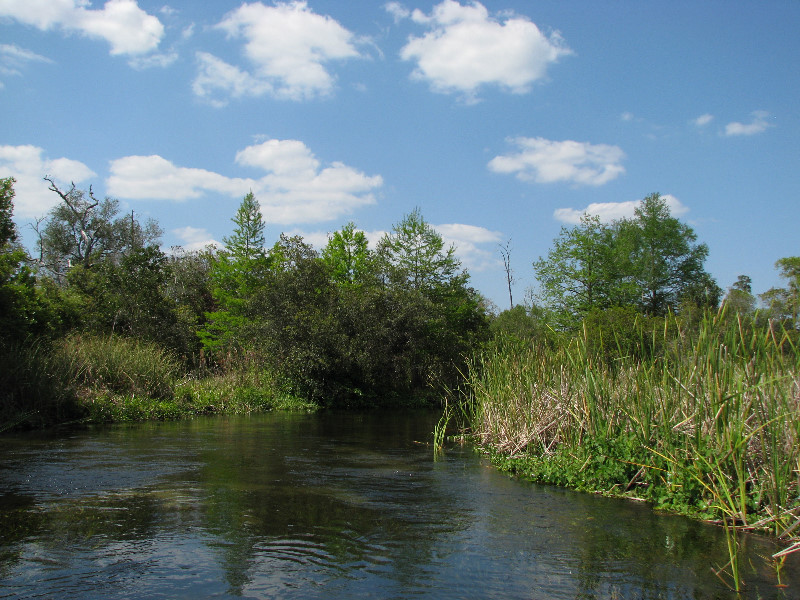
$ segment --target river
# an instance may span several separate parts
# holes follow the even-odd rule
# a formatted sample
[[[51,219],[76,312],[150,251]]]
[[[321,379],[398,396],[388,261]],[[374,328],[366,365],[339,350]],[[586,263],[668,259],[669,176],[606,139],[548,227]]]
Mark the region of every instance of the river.
[[[322,413],[314,414],[273,413],[246,417],[201,418],[189,421],[101,427],[66,432],[8,435],[0,438],[0,598],[118,599],[229,598],[418,598],[655,599],[800,598],[800,557],[791,556],[782,570],[782,587],[776,586],[775,571],[764,558],[777,550],[770,539],[747,535],[743,562],[745,593],[737,597],[711,570],[728,562],[724,537],[720,528],[678,517],[657,514],[644,504],[583,494],[519,481],[493,470],[484,458],[467,447],[452,447],[436,459],[430,443],[437,415],[414,413]]]

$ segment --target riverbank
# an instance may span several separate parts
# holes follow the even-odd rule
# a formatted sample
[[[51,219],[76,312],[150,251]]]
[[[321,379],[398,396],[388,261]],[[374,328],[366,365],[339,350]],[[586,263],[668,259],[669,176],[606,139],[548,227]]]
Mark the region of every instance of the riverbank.
[[[6,358],[13,357],[6,381],[4,402],[0,410],[0,432],[21,429],[39,429],[71,423],[100,423],[182,419],[200,415],[223,414],[243,414],[273,410],[318,410],[318,406],[282,391],[273,377],[253,364],[243,362],[231,363],[227,368],[201,369],[187,373],[176,357],[153,343],[117,336],[72,335],[50,343],[39,341],[4,349]]]
[[[498,467],[531,480],[595,493],[636,498],[650,502],[656,508],[719,522],[727,528],[767,531],[785,540],[788,548],[797,542],[800,519],[800,354],[789,337],[776,331],[753,329],[719,315],[709,315],[696,329],[683,331],[677,319],[666,323],[658,354],[637,353],[638,358],[619,356],[605,361],[581,337],[555,349],[529,342],[501,339],[474,360],[460,411],[464,423],[477,443],[489,452]]]

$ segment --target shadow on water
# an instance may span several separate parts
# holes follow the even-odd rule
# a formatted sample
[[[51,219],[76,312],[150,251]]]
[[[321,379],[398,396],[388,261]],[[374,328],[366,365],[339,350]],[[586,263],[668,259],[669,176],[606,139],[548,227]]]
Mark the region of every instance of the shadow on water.
[[[438,415],[413,413],[277,414],[95,429],[55,438],[29,434],[3,438],[0,444],[0,597],[119,598],[409,598],[765,598],[800,598],[800,563],[792,556],[783,571],[785,588],[779,588],[763,557],[775,551],[770,539],[747,536],[746,593],[733,595],[710,570],[726,561],[725,538],[717,528],[678,517],[658,515],[645,505],[527,484],[497,473],[479,456],[465,448],[449,450],[436,462],[429,442]]]

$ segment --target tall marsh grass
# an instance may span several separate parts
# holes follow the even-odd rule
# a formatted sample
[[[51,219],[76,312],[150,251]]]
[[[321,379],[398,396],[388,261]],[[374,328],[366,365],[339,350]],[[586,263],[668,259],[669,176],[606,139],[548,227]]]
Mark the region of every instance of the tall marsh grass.
[[[664,507],[718,521],[733,531],[749,529],[768,530],[787,539],[800,534],[800,355],[786,332],[748,327],[746,323],[721,312],[708,315],[692,333],[683,329],[678,318],[669,317],[658,345],[665,349],[658,356],[642,360],[623,357],[605,361],[592,352],[586,336],[578,336],[565,346],[554,350],[508,339],[500,340],[475,359],[469,372],[464,408],[472,432],[483,445],[493,449],[499,463],[537,480],[596,491],[639,497]]]
[[[55,358],[63,363],[61,368],[67,371],[76,385],[83,389],[95,393],[108,392],[119,395],[139,396],[159,400],[172,399],[174,385],[180,372],[180,363],[173,354],[154,343],[118,336],[72,335],[61,341],[56,351]]]

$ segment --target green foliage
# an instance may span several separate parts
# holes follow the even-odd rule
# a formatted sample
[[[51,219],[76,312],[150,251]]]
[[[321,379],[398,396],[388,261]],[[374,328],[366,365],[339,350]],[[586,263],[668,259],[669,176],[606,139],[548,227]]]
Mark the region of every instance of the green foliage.
[[[44,227],[40,228],[42,221],[37,222],[39,259],[40,265],[52,276],[61,281],[71,267],[80,265],[85,268],[106,261],[118,262],[119,258],[134,249],[157,243],[162,233],[156,222],[150,218],[144,226],[133,215],[118,217],[119,201],[107,197],[102,200],[95,199],[91,187],[88,191],[78,190],[74,184],[65,192],[59,189],[52,179],[46,178],[50,185],[50,189],[61,198],[61,202],[52,208],[44,222]]]
[[[632,219],[626,219],[607,225],[600,222],[599,218],[584,215],[579,225],[571,229],[563,228],[546,259],[541,258],[533,264],[540,285],[539,297],[554,315],[556,324],[561,330],[576,331],[587,314],[616,307],[634,307],[650,316],[664,316],[669,312],[676,312],[682,304],[692,303],[697,306],[716,308],[722,292],[711,277],[702,268],[708,253],[707,245],[696,243],[696,236],[692,229],[672,216],[665,200],[658,194],[651,194],[642,200]]]
[[[445,252],[441,238],[416,211],[395,228],[397,233],[384,238],[381,253],[371,253],[364,235],[351,223],[332,235],[321,256],[300,238],[281,235],[267,256],[247,271],[254,284],[237,286],[236,258],[231,254],[215,257],[211,271],[216,283],[213,295],[220,309],[207,314],[208,319],[201,331],[204,348],[219,358],[231,352],[245,353],[274,376],[281,393],[325,406],[371,406],[432,396],[432,382],[450,385],[458,378],[463,359],[488,332],[480,296],[464,285],[468,279],[453,256],[453,248]]]
[[[550,251],[546,260],[541,258],[533,264],[541,287],[540,299],[554,311],[561,327],[567,329],[575,329],[585,315],[594,310],[602,310],[614,305],[631,303],[635,291],[623,275],[615,228],[601,223],[599,217],[584,215],[579,225],[571,229],[563,228]]]
[[[271,260],[264,251],[264,225],[259,205],[251,191],[244,198],[232,220],[236,226],[233,236],[224,238],[226,249],[210,257],[210,279],[214,308],[205,313],[205,322],[198,335],[204,349],[212,354],[223,352],[236,348],[242,343],[241,330],[245,324],[244,305],[263,285],[268,275]]]
[[[17,243],[17,231],[13,220],[14,178],[0,179],[0,343],[4,340],[19,340],[28,335],[46,333],[49,327],[50,312],[47,304],[40,296],[36,288],[34,274],[27,265],[29,260],[27,254]]]
[[[15,181],[13,177],[7,178],[0,178],[0,247],[4,247],[8,244],[12,244],[17,241],[17,236],[16,227],[13,220],[13,200],[15,196],[15,192],[13,188]]]
[[[696,235],[690,227],[671,216],[667,202],[657,192],[644,198],[635,211],[634,219],[623,222],[620,231],[621,240],[626,252],[630,276],[641,294],[641,309],[648,314],[664,316],[670,310],[675,310],[694,282],[704,279],[703,263],[708,255],[708,247],[704,244],[696,244]]]
[[[512,308],[501,312],[491,320],[489,327],[493,336],[507,336],[522,340],[541,340],[550,336],[550,331],[539,308],[534,306],[529,308],[523,305],[517,305]]]
[[[742,315],[749,315],[753,314],[755,310],[756,300],[752,293],[752,289],[751,285],[752,281],[750,277],[745,275],[740,275],[735,283],[729,289],[724,301],[727,308],[730,312]]]
[[[385,235],[378,244],[378,254],[385,270],[386,277],[391,281],[398,284],[407,284],[414,290],[434,293],[440,288],[454,285],[465,285],[468,279],[455,255],[455,249],[452,245],[445,250],[442,236],[423,218],[419,209],[415,209],[412,213],[406,215],[400,223],[394,225],[391,233]]]
[[[243,199],[235,216],[232,220],[236,226],[232,236],[223,238],[227,251],[238,261],[252,261],[264,255],[264,232],[265,227],[259,204],[251,190]]]
[[[686,330],[677,316],[668,316],[659,330],[644,323],[657,351],[638,356],[618,351],[613,361],[599,359],[588,335],[552,349],[525,341],[501,338],[483,352],[469,370],[469,395],[463,399],[469,423],[479,440],[499,454],[497,461],[538,480],[605,493],[633,495],[662,507],[742,525],[770,529],[778,534],[796,528],[799,489],[795,471],[800,461],[800,424],[797,418],[797,382],[800,377],[800,354],[787,333],[758,327],[723,312],[706,314],[696,331]],[[638,327],[637,316],[633,313],[620,315],[619,328]]]
[[[77,391],[66,365],[55,354],[48,340],[42,338],[24,337],[15,339],[0,337],[0,432],[14,428],[44,427],[73,419],[82,415],[77,400]]]
[[[339,284],[346,285],[358,285],[372,282],[375,272],[375,259],[368,247],[368,241],[364,232],[356,230],[354,223],[350,222],[341,229],[330,235],[326,246],[322,251],[322,260],[330,267],[332,279]]]
[[[766,312],[764,316],[791,329],[800,330],[800,257],[786,257],[778,260],[775,265],[779,272],[780,276],[786,280],[787,284],[785,288],[772,288],[759,296],[766,307]]]

